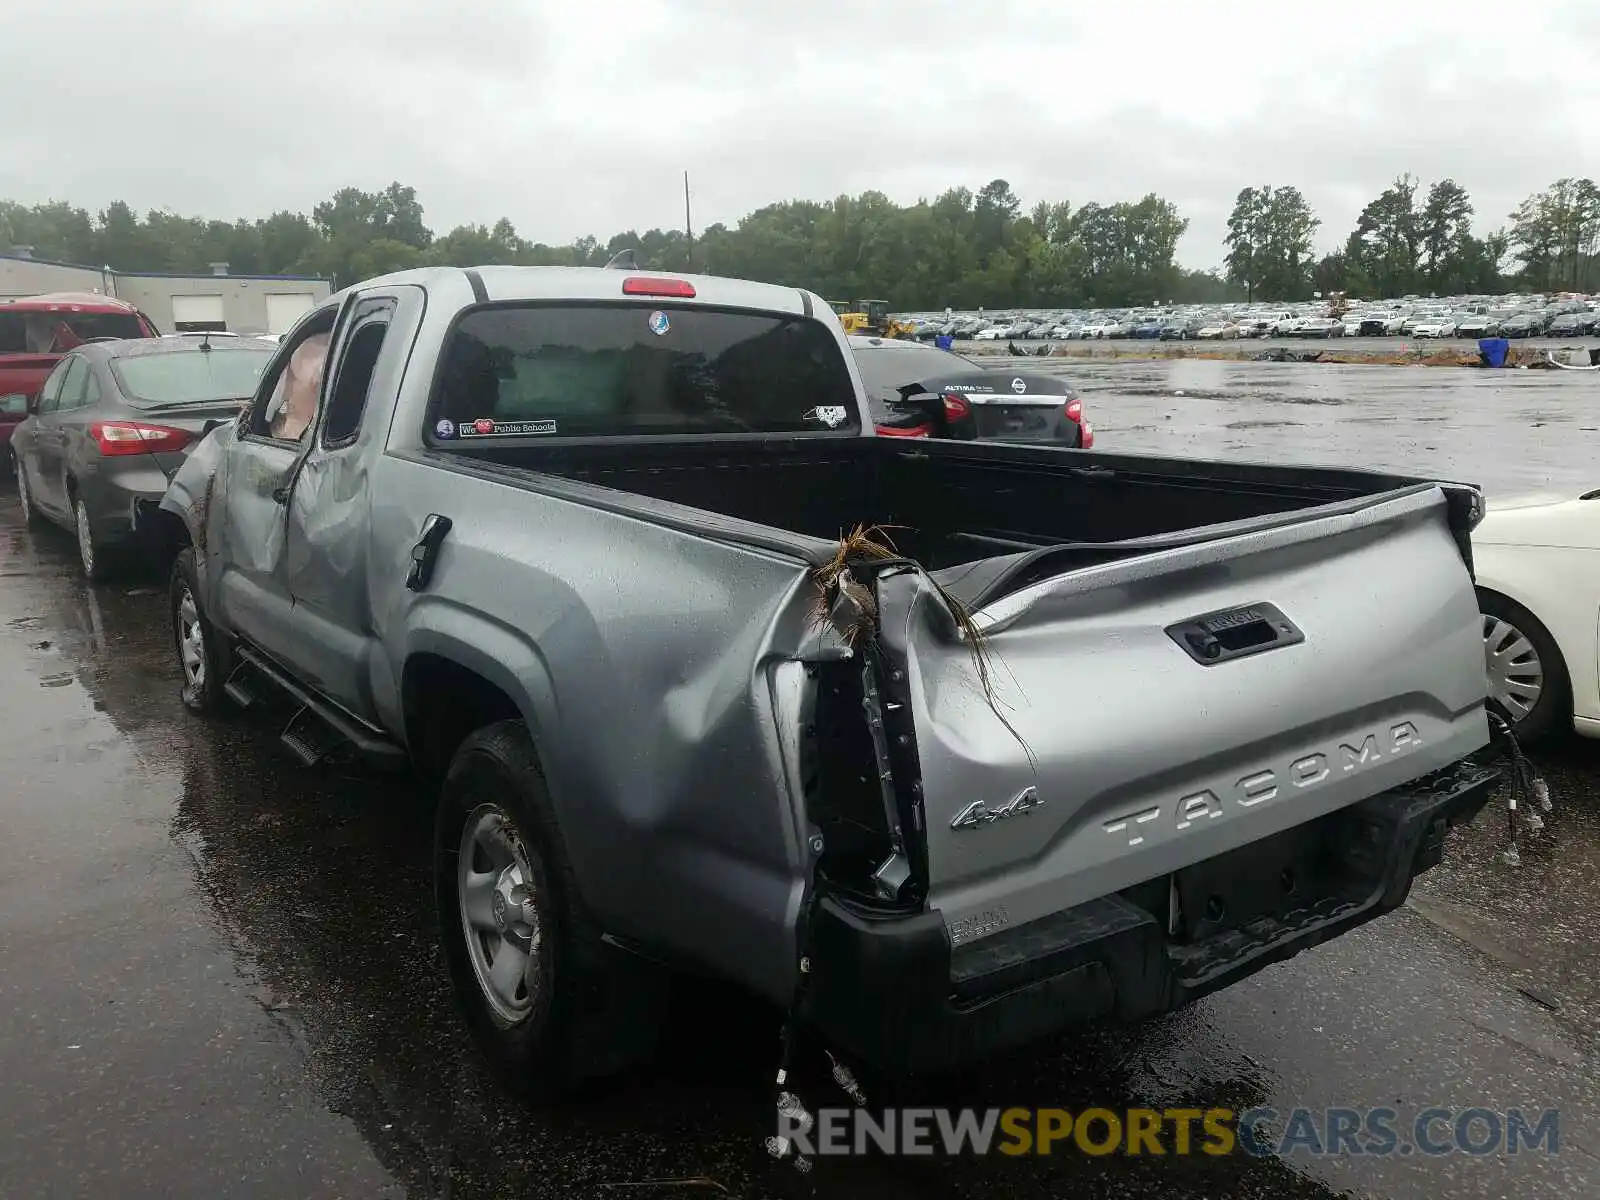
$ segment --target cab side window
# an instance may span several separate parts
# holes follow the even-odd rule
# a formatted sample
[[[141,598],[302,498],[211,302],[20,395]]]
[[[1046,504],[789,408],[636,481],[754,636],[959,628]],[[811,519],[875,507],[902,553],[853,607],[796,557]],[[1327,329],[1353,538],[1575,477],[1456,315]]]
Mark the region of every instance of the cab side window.
[[[325,448],[337,448],[353,442],[359,429],[373,376],[393,314],[394,302],[387,299],[363,300],[357,307],[335,371],[322,433],[322,443]]]

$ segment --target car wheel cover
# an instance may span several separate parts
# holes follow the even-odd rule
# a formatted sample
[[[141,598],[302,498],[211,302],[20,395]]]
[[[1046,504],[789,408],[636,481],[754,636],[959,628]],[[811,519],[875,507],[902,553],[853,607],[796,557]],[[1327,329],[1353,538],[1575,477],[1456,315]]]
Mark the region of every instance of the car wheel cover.
[[[1544,667],[1536,647],[1527,634],[1505,618],[1483,613],[1483,636],[1489,698],[1500,706],[1516,723],[1525,719],[1537,705],[1544,692],[1545,680]]]
[[[471,966],[482,996],[498,1021],[508,1027],[526,1020],[534,1008],[540,986],[542,942],[540,898],[525,846],[506,810],[488,803],[477,806],[468,816],[463,828],[457,863],[457,891],[462,929]]]
[[[86,574],[93,575],[96,564],[96,556],[86,503],[80,499],[75,503],[75,526],[80,556]]]

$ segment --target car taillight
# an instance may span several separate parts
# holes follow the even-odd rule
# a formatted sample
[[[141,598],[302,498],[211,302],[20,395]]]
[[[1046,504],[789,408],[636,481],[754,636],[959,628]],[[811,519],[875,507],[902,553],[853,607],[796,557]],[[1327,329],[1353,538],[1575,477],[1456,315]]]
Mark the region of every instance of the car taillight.
[[[909,427],[899,427],[883,425],[874,426],[878,435],[887,437],[908,438],[928,438],[932,436],[932,426],[926,424]]]
[[[1074,422],[1081,422],[1082,418],[1082,407],[1081,402],[1078,398],[1073,398],[1066,403],[1064,407],[1064,413],[1067,419]]]
[[[183,430],[138,422],[102,421],[89,424],[89,431],[103,456],[122,456],[147,453],[180,451],[191,439],[191,435]]]
[[[694,287],[689,281],[674,278],[643,276],[631,276],[622,281],[622,292],[627,295],[670,297],[676,298],[693,299],[697,295]]]
[[[956,393],[945,393],[942,397],[945,415],[947,420],[961,420],[970,416],[971,410],[969,403],[965,397]]]
[[[1081,434],[1080,443],[1080,448],[1086,449],[1093,448],[1095,436],[1092,426],[1086,419],[1079,422]]]

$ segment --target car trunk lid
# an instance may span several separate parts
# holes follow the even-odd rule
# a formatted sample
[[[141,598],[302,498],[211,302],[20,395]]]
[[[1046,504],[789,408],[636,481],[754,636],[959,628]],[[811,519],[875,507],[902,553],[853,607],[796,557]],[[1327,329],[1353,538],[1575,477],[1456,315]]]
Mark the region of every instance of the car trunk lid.
[[[144,406],[138,412],[138,424],[179,431],[187,435],[187,440],[179,449],[152,449],[150,453],[169,480],[191,452],[211,429],[236,418],[242,410],[245,402],[240,400],[165,406]]]
[[[997,392],[964,395],[974,414],[976,434],[979,438],[1019,441],[1039,441],[1072,440],[1074,423],[1067,419],[1064,410],[1067,396],[1031,394],[1025,396]]]

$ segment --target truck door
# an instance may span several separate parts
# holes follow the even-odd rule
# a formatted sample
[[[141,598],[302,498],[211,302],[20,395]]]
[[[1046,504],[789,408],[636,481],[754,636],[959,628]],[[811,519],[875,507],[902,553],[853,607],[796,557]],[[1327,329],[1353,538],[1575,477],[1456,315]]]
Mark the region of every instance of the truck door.
[[[410,287],[358,297],[340,331],[327,372],[328,384],[314,442],[296,474],[288,506],[287,573],[293,604],[301,676],[357,716],[373,720],[372,657],[379,650],[372,623],[367,560],[371,522],[369,481],[373,459],[382,453],[393,405],[368,404],[368,394],[394,397],[403,367],[402,337],[390,334],[402,298],[413,298],[420,308],[420,291]]]
[[[209,604],[215,621],[285,664],[297,675],[304,673],[305,648],[294,627],[285,558],[288,506],[296,467],[312,442],[315,414],[326,388],[326,373],[316,359],[324,354],[335,314],[325,309],[307,320],[288,337],[263,376],[256,395],[235,436],[223,450],[207,523]]]

